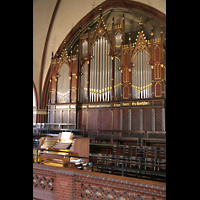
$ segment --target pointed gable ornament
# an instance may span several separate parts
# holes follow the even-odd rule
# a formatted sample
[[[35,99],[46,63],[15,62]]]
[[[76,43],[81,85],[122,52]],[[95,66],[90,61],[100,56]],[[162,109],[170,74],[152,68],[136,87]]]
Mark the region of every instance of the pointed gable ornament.
[[[107,40],[110,45],[111,49],[112,47],[110,40],[108,36],[106,25],[104,20],[102,16],[102,9],[101,5],[99,9],[100,13],[100,17],[96,25],[95,32],[93,39],[92,45],[91,48],[92,51],[92,48],[93,45],[96,41],[97,40],[102,37],[103,37]]]
[[[139,23],[140,27],[140,31],[138,33],[137,38],[135,43],[135,47],[132,55],[131,60],[133,59],[134,55],[140,51],[146,51],[149,55],[151,58],[151,54],[148,47],[146,38],[144,33],[142,29],[142,20],[140,17],[140,21]]]

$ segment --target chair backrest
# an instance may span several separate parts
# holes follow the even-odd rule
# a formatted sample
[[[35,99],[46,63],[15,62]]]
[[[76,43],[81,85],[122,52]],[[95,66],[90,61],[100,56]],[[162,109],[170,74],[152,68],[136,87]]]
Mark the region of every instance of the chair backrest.
[[[124,152],[121,151],[123,151],[123,147],[120,145],[113,145],[113,154],[120,155]]]
[[[123,161],[124,163],[124,167],[127,167],[127,156],[119,155],[117,157],[117,166],[122,166]]]
[[[123,155],[133,156],[132,155],[132,146],[126,145],[124,145],[123,151]]]
[[[166,147],[157,147],[157,158],[162,158],[166,159]]]
[[[157,148],[156,147],[148,146],[146,148],[146,152],[145,157],[151,157],[156,158],[157,154]]]
[[[117,161],[116,157],[117,159],[117,155],[112,154],[108,154],[107,157],[107,165],[115,165],[116,166]]]
[[[133,156],[131,157],[130,158],[130,168],[135,168],[140,169],[141,165],[141,157]]]
[[[106,164],[106,162],[107,154],[104,154],[98,153],[98,157],[97,164]]]
[[[145,157],[145,147],[144,146],[140,147],[142,146],[136,146],[136,155],[135,156],[141,157]]]
[[[166,171],[166,159],[158,159],[158,169],[157,167],[158,171]]]
[[[145,160],[145,169],[154,169],[154,172],[156,170],[155,163],[156,165],[156,160],[157,159],[153,158],[146,157]]]

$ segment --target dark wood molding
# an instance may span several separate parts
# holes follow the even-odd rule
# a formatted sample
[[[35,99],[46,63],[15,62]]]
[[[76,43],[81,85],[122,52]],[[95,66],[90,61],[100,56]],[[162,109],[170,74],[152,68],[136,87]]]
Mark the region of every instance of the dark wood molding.
[[[43,52],[41,66],[39,86],[39,100],[38,98],[39,102],[39,108],[41,108],[42,102],[42,88],[43,72],[44,62],[45,58],[47,45],[49,40],[49,36],[51,31],[52,26],[55,16],[56,13],[59,5],[60,4],[60,0],[57,0],[57,2],[53,12],[51,20],[49,26],[45,42]]]

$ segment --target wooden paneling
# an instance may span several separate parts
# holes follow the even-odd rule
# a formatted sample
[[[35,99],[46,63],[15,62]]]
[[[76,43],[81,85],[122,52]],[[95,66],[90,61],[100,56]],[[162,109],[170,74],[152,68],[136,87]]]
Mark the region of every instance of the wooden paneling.
[[[155,108],[155,131],[162,131],[162,108]]]
[[[128,109],[123,109],[123,127],[122,125],[123,129],[124,130],[128,130],[129,126],[129,116]]]
[[[140,120],[140,108],[133,108],[135,109],[131,109],[131,130],[135,131],[139,130]]]
[[[99,115],[99,129],[106,129],[110,130],[111,128],[111,110],[109,109],[105,109],[107,110],[100,110]]]
[[[124,59],[123,57],[124,61],[123,59],[124,63],[124,66],[129,65],[128,59],[129,61],[128,57],[129,59],[129,55],[128,51],[124,51]]]
[[[78,121],[79,119],[78,124],[79,129],[84,129],[86,132],[86,110],[79,110],[78,112],[79,116]]]
[[[128,86],[124,86],[123,89],[123,99],[128,99],[129,97],[129,86],[127,85]]]
[[[113,130],[120,130],[120,110],[118,109],[113,109]]]
[[[99,119],[100,115],[99,110],[88,110],[88,133],[97,133],[98,126],[99,124]]]
[[[154,49],[154,61],[159,61],[161,59],[160,56],[161,58],[160,53],[160,45],[153,45],[155,46]]]
[[[152,130],[152,108],[144,108],[143,111],[143,130]]]
[[[92,110],[87,110],[89,111],[84,110],[80,110],[79,113],[79,128],[81,129],[85,129],[86,131],[87,125],[88,122],[88,133],[97,133],[97,130],[100,129],[106,129],[111,130],[111,110],[109,109],[99,110],[96,109]],[[119,127],[117,126],[115,126],[115,122],[113,126],[117,129],[119,129]],[[119,119],[118,119],[116,123],[118,123]],[[87,120],[87,115],[88,115],[88,119]],[[119,118],[119,117],[120,116],[116,117]],[[87,113],[88,111],[88,114]]]
[[[156,82],[155,85],[155,97],[161,97],[162,95],[162,87],[160,82]]]
[[[89,157],[90,147],[89,142],[90,144],[90,138],[81,137],[77,137],[76,139],[75,137],[74,148],[73,152],[79,153],[77,154],[81,157]],[[88,162],[88,159],[85,159],[85,162]]]
[[[157,79],[161,79],[161,68],[160,63],[156,63],[154,66],[154,78]],[[162,77],[163,77],[163,76],[162,75]]]

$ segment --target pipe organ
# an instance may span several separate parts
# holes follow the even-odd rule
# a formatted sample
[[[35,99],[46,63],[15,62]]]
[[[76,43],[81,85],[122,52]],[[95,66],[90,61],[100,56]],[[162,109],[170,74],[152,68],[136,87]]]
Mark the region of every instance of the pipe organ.
[[[144,26],[141,18],[137,20],[138,25],[137,29],[131,30],[132,25],[125,29],[125,16],[121,17],[122,24],[119,24],[119,19],[117,20],[118,24],[115,24],[114,17],[109,22],[106,14],[102,15],[102,9],[100,9],[100,16],[87,25],[87,27],[81,27],[75,39],[70,46],[66,46],[66,41],[64,40],[51,64],[51,79],[49,83],[49,104],[68,104],[72,103],[75,107],[73,114],[77,128],[85,128],[87,133],[93,124],[99,124],[90,130],[95,131],[100,127],[103,120],[100,116],[96,118],[89,109],[109,108],[112,111],[105,114],[111,122],[107,126],[114,129],[126,128],[132,129],[138,127],[143,127],[149,130],[164,130],[165,117],[166,59],[166,48],[165,37],[163,33],[163,26],[159,24],[155,30],[151,27]],[[119,116],[116,125],[114,122],[116,116]],[[156,36],[160,35],[160,38],[154,38],[154,32],[156,32]],[[48,121],[55,122],[51,117]],[[143,106],[150,106],[147,108],[143,110]],[[125,31],[130,29],[129,34]],[[148,120],[144,117],[148,115]],[[93,123],[92,120],[98,121]],[[156,103],[161,100],[161,103]],[[128,117],[125,117],[127,112]],[[126,109],[126,111],[120,111]],[[141,124],[135,124],[136,122]]]

